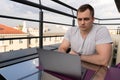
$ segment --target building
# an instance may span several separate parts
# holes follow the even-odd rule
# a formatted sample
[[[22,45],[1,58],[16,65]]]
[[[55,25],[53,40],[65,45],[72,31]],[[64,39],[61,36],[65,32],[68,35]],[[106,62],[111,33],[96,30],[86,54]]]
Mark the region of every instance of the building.
[[[51,37],[54,36],[64,35],[64,34],[66,31],[67,30],[63,28],[63,25],[62,27],[60,26],[50,25],[52,26],[48,25],[44,25],[43,32],[43,36],[52,36],[50,37],[44,37],[43,40],[43,45],[51,45],[52,44],[61,43],[61,42],[63,39],[63,37]],[[29,34],[29,37],[38,37],[39,35],[39,27],[28,27],[25,21],[23,23],[23,27],[22,31]],[[27,42],[29,43],[29,47],[39,47],[39,38],[34,38],[32,39],[31,39]]]
[[[33,47],[39,47],[39,38],[25,39],[13,39],[15,38],[26,37],[30,36],[29,37],[39,36],[39,28],[31,27],[22,26],[24,27],[22,28],[24,29],[20,30],[16,28],[11,27],[3,24],[0,24],[0,40],[1,38],[0,43],[0,52],[6,52],[16,50],[28,48]],[[60,35],[64,35],[65,32],[65,30],[61,30],[64,31],[64,32],[54,32],[53,29],[51,29],[48,27],[46,27],[43,32],[44,32],[43,36],[51,36],[51,37],[47,37],[43,38],[43,45],[49,45],[54,44],[61,43],[61,42],[63,39],[63,37],[59,37],[59,36]],[[3,40],[6,38],[14,38],[10,40]],[[56,29],[60,29],[56,27],[55,29],[58,30]],[[58,36],[58,37],[53,37],[54,36]]]
[[[0,52],[4,52],[16,50],[23,49],[28,47],[27,40],[28,39],[14,39],[16,40],[10,39],[12,40],[0,40]],[[18,30],[14,28],[10,27],[6,25],[0,24],[0,39],[11,38],[25,37],[29,36],[28,35],[28,34],[23,32],[20,30]]]

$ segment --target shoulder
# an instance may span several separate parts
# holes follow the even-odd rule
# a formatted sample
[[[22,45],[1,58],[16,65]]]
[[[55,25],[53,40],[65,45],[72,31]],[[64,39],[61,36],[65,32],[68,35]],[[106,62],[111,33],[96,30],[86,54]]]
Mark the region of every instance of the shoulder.
[[[79,28],[77,27],[72,27],[68,29],[68,33],[69,32],[72,34],[74,34],[79,31]]]
[[[79,30],[78,27],[70,27],[67,31],[65,35],[67,35],[72,36],[70,35],[74,34]]]
[[[108,30],[106,26],[97,25],[93,25],[93,31],[101,32],[102,31],[107,31]]]
[[[107,30],[107,27],[105,26],[97,25],[93,25],[93,29],[96,30]]]
[[[106,43],[111,43],[112,41],[108,28],[104,26],[98,26],[100,25],[96,26],[94,29],[96,30],[95,38],[96,36],[96,42],[97,44]]]
[[[77,34],[79,29],[76,27],[70,27],[67,31],[65,35],[64,36],[65,39],[69,41],[70,41],[73,36]]]

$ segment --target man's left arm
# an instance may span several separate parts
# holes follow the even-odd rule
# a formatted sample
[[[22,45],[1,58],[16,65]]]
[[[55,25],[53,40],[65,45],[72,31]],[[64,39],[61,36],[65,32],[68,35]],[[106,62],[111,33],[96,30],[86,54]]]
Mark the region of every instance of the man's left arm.
[[[96,53],[91,55],[82,55],[80,56],[82,61],[83,61],[94,64],[99,65],[108,66],[110,58],[111,58],[112,48],[112,44],[110,43],[103,43],[105,44],[100,44],[96,45]]]

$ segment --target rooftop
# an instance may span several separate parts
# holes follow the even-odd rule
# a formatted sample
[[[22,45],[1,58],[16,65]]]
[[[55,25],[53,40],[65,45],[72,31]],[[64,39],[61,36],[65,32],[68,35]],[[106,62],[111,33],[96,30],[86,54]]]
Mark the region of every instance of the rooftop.
[[[0,34],[26,34],[20,30],[15,29],[6,25],[0,24]]]

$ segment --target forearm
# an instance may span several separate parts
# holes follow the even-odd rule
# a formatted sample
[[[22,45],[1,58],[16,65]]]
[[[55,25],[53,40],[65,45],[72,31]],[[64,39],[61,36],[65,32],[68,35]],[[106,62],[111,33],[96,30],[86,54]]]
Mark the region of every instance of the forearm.
[[[97,65],[90,63],[82,61],[81,62],[82,66],[87,69],[94,70],[92,71],[97,71],[100,66],[98,65]]]
[[[66,49],[59,47],[58,50],[60,52],[66,53]]]
[[[98,54],[93,54],[95,55],[81,55],[81,60],[86,62],[94,64],[99,65],[107,66],[108,65],[108,61],[110,60],[107,60],[108,58],[105,59],[104,57]]]
[[[58,49],[59,52],[67,53],[66,52],[64,49]]]
[[[64,52],[65,54],[68,49],[69,49],[70,45],[69,41],[65,39],[64,39],[58,49],[59,52]]]

